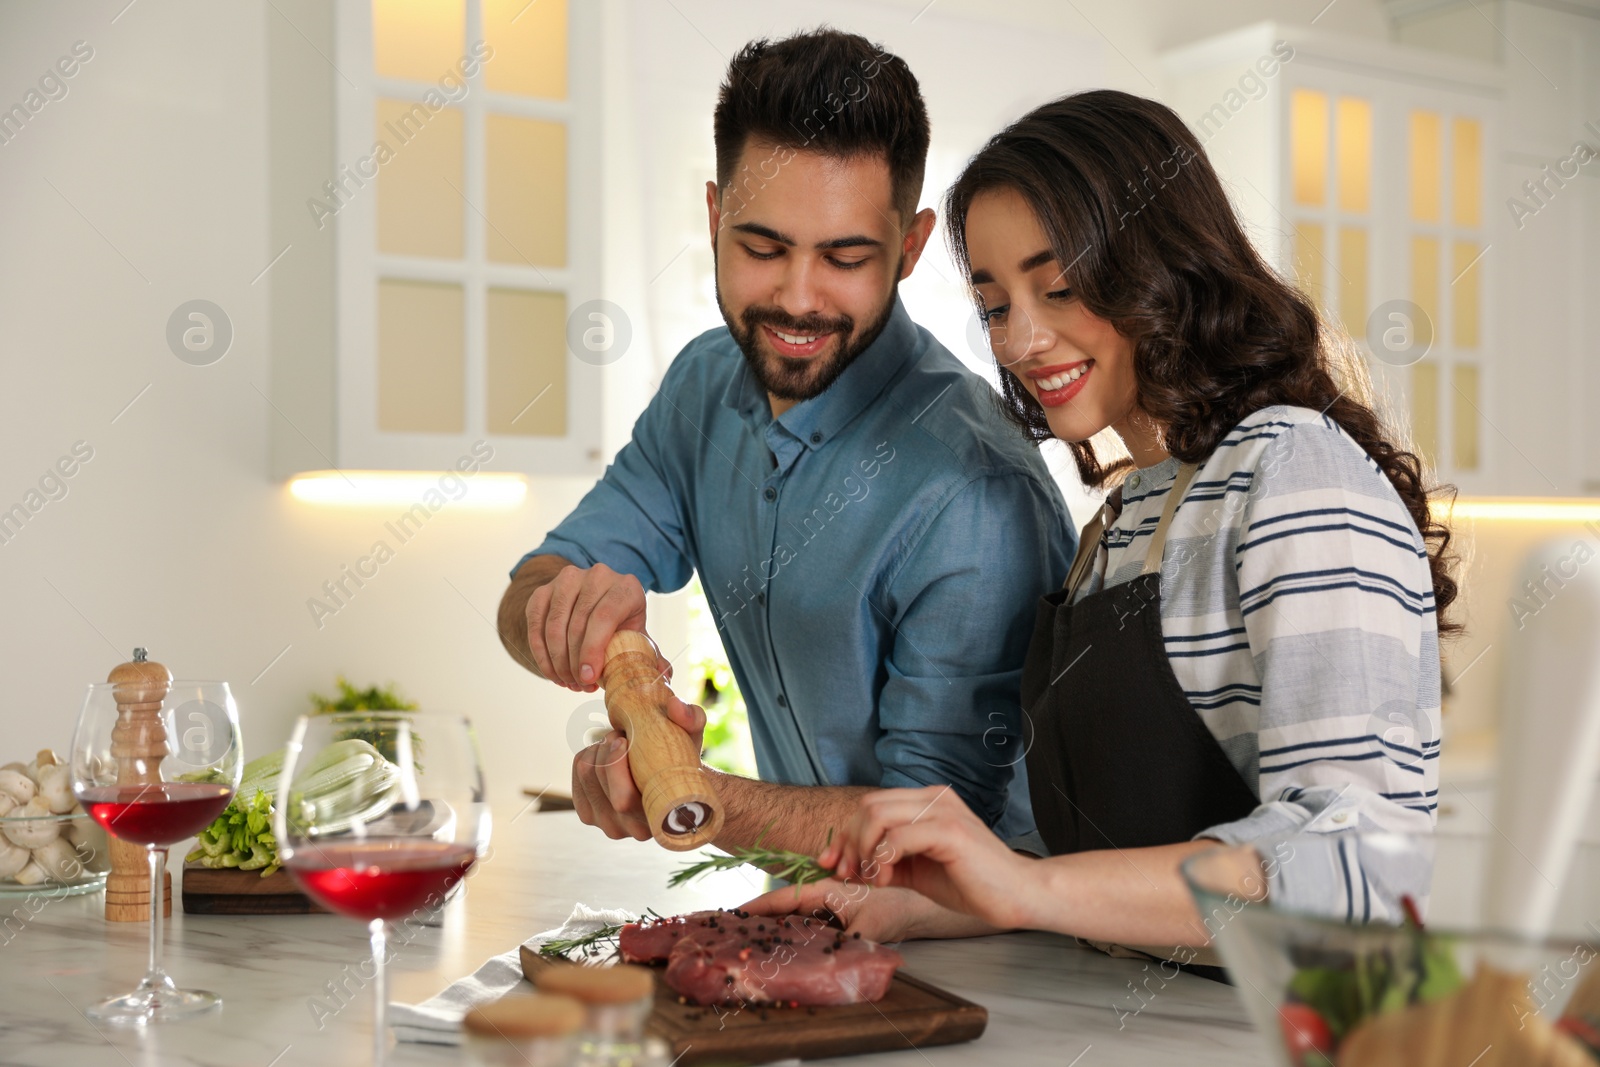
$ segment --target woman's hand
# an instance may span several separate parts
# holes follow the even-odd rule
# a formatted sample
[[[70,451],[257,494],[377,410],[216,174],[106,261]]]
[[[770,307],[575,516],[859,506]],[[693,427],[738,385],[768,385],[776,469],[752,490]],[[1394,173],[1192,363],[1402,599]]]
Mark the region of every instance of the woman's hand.
[[[843,831],[817,860],[840,880],[858,879],[880,892],[889,887],[912,889],[939,905],[1005,929],[1040,925],[1038,899],[1043,893],[1042,872],[1033,859],[1014,853],[972,812],[950,786],[889,790],[868,793]]]
[[[760,915],[779,916],[797,913],[814,916],[824,912],[831,914],[850,932],[880,943],[917,939],[972,937],[1001,932],[1000,928],[966,914],[950,910],[909,889],[873,887],[860,882],[828,879],[796,887],[784,887],[767,893],[741,906],[741,909]]]

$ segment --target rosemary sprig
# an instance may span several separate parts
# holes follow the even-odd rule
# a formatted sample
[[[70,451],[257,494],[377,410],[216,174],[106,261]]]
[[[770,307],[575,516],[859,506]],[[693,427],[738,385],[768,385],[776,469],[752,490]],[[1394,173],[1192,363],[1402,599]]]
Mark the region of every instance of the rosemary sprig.
[[[624,924],[605,925],[590,933],[577,938],[548,940],[540,945],[539,952],[543,957],[569,959],[576,953],[586,959],[594,959],[603,949],[602,942],[615,942]],[[643,922],[647,919],[660,920],[664,917],[648,907],[636,922]],[[614,943],[611,947],[615,951]]]
[[[668,887],[675,888],[715,871],[736,869],[746,864],[762,868],[774,877],[790,882],[797,887],[832,876],[832,871],[821,866],[814,857],[802,853],[765,848],[762,843],[771,826],[770,822],[751,848],[732,848],[729,854],[709,857],[683,867],[669,878]],[[833,832],[830,828],[826,842],[830,844]]]
[[[553,939],[540,945],[539,954],[544,957],[570,959],[575,952],[585,958],[592,959],[602,951],[602,942],[615,940],[622,929],[622,924],[604,926],[591,933],[576,938],[564,939]]]

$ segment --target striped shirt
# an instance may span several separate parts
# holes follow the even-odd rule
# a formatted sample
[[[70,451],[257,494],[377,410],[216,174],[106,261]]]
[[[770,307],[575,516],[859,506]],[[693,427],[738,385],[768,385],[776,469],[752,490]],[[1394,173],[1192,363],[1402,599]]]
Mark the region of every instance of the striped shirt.
[[[1196,835],[1235,844],[1298,831],[1328,834],[1324,847],[1303,848],[1271,876],[1274,899],[1291,908],[1357,921],[1398,918],[1401,892],[1425,899],[1428,873],[1415,864],[1365,860],[1342,830],[1429,831],[1436,821],[1440,730],[1440,660],[1434,598],[1424,541],[1391,484],[1374,462],[1334,421],[1308,409],[1276,405],[1243,419],[1199,468],[1171,523],[1161,569],[1161,622],[1166,652],[1181,689],[1261,804],[1249,816]],[[1079,597],[1136,577],[1180,464],[1175,458],[1130,474],[1123,484],[1123,509],[1106,528]]]

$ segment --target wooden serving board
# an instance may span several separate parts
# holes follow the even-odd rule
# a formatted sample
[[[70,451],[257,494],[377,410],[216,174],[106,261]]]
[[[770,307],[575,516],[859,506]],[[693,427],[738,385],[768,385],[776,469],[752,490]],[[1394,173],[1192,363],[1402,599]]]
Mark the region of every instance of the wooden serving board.
[[[221,915],[326,913],[324,909],[301,892],[286,870],[280,870],[264,878],[256,871],[207,868],[196,863],[184,865],[181,892],[183,910],[186,914]]]
[[[896,973],[886,997],[875,1003],[807,1008],[724,1007],[715,1009],[682,1004],[664,979],[664,967],[655,967],[655,1005],[647,1030],[670,1044],[677,1063],[687,1065],[746,1065],[793,1058],[808,1059],[939,1046],[975,1040],[984,1032],[989,1017],[985,1008],[900,971]],[[530,979],[541,969],[553,964],[525,945],[520,951],[523,974]]]

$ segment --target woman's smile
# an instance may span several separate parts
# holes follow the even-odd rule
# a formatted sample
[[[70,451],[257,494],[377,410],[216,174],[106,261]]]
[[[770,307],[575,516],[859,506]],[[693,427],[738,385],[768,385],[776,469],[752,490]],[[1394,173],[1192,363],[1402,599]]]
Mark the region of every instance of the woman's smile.
[[[1057,407],[1068,403],[1085,388],[1088,376],[1094,365],[1093,358],[1072,363],[1049,366],[1025,372],[1031,388],[1042,405],[1049,407]]]

